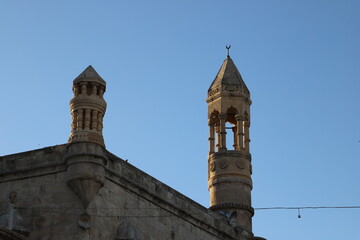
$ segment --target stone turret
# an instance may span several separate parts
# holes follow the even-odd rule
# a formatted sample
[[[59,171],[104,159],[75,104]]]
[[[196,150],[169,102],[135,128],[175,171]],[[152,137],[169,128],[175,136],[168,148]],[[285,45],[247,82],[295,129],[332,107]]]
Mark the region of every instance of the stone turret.
[[[70,102],[70,106],[72,117],[72,129],[69,140],[69,143],[78,142],[91,142],[101,144],[99,145],[105,146],[102,133],[103,125],[103,119],[106,109],[106,103],[103,97],[106,87],[106,83],[99,75],[92,66],[88,66],[73,82],[73,88],[74,96]]]
[[[254,213],[251,203],[251,199],[252,181],[251,176],[252,172],[249,131],[250,123],[250,93],[232,59],[228,55],[211,85],[208,91],[207,104],[208,102],[208,122],[210,130],[208,164],[208,185],[210,193],[210,209],[223,214],[231,215],[235,217],[235,224],[252,236],[252,217]]]
[[[81,201],[84,208],[84,213],[79,217],[78,225],[85,230],[91,227],[91,219],[87,209],[98,192],[103,187],[105,180],[105,166],[107,163],[104,140],[102,133],[103,125],[103,119],[106,108],[106,103],[103,97],[106,87],[106,83],[95,70],[92,66],[88,66],[73,82],[73,88],[74,96],[70,102],[70,106],[72,118],[72,128],[67,149],[66,161],[67,171],[67,184],[75,193]]]

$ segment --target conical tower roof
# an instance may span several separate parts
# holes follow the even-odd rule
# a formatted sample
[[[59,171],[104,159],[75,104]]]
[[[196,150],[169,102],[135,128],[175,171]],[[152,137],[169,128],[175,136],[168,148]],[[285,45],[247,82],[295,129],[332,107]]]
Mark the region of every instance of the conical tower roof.
[[[240,88],[244,93],[248,93],[249,95],[249,91],[244,81],[243,80],[241,75],[233,61],[230,57],[231,56],[227,56],[227,57],[224,61],[217,74],[208,91],[210,92],[213,88],[217,87],[220,85],[235,85],[240,86]]]
[[[96,82],[103,85],[106,85],[106,83],[103,79],[90,64],[78,77],[74,79],[74,84],[82,82]]]

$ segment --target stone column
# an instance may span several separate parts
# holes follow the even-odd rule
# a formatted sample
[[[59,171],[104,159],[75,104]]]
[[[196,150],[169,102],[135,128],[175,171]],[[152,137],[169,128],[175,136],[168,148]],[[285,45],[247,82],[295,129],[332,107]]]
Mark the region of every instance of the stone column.
[[[81,130],[83,127],[83,110],[81,109],[78,110],[77,126],[77,130]]]
[[[94,110],[92,110],[92,122],[91,129],[97,131],[98,121],[98,111]]]
[[[73,111],[72,114],[72,129],[77,130],[78,125],[77,121],[78,123],[78,113],[77,111]]]
[[[76,98],[79,94],[79,86],[78,85],[74,85],[73,88],[74,95]]]
[[[233,134],[233,138],[234,144],[233,143],[234,150],[237,150],[238,149],[237,134],[237,127],[235,126],[236,127],[232,127]]]
[[[244,141],[243,124],[243,120],[242,122],[243,118],[239,115],[237,115],[235,116],[236,120],[237,124],[236,123],[237,127],[237,138],[238,148],[235,150],[239,150],[239,151],[243,149],[244,147]]]
[[[100,86],[99,91],[99,96],[102,98],[104,94],[105,88],[104,86]]]
[[[100,111],[98,114],[98,123],[97,128],[98,132],[102,133],[103,125],[103,115]]]
[[[249,136],[249,132],[250,122],[248,121],[244,121],[244,136],[245,146],[245,150],[246,152],[250,152],[249,145],[250,140]]]
[[[220,125],[220,142],[219,140],[220,146],[220,150],[226,150],[226,129],[225,120],[226,114],[221,113],[220,115],[219,113]]]
[[[220,128],[219,126],[215,126],[216,138],[217,138],[216,143],[216,147],[218,152],[220,149]]]
[[[84,122],[85,123],[84,130],[89,130],[90,128],[91,115],[90,117],[91,110],[90,109],[86,109],[85,111],[85,115]]]
[[[214,134],[214,125],[209,119],[209,128],[210,132],[209,141],[210,146],[209,147],[209,152],[212,153],[215,151],[214,144],[214,139],[215,141]]]
[[[97,95],[98,84],[94,83],[93,85],[92,83],[92,95]]]
[[[86,82],[82,82],[81,84],[80,82],[81,90],[81,95],[86,95],[87,91],[87,86],[86,88],[87,83]]]

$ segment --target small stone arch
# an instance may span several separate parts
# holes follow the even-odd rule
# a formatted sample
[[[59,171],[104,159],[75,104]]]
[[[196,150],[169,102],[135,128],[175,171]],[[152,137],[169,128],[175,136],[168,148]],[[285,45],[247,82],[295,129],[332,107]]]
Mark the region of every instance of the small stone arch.
[[[209,121],[212,123],[210,124],[219,125],[219,111],[217,110],[213,110],[211,114],[210,113]]]
[[[236,124],[236,117],[234,117],[238,114],[238,110],[232,106],[228,108],[226,112],[226,122],[228,122],[235,126]]]

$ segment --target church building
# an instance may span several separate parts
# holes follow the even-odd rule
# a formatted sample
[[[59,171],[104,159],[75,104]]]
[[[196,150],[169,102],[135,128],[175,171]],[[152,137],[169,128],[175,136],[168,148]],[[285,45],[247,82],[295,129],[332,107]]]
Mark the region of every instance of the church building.
[[[72,119],[70,136],[67,143],[4,156],[0,156],[0,240],[76,240],[228,240],[266,240],[255,236],[252,229],[252,218],[255,213],[251,203],[252,171],[250,148],[250,93],[232,59],[228,54],[210,87],[207,96],[208,109],[209,142],[208,157],[208,187],[210,194],[210,206],[206,208],[149,175],[107,150],[102,132],[107,103],[104,98],[107,84],[92,66],[87,67],[73,82],[72,88],[74,95],[70,102],[70,108]]]

